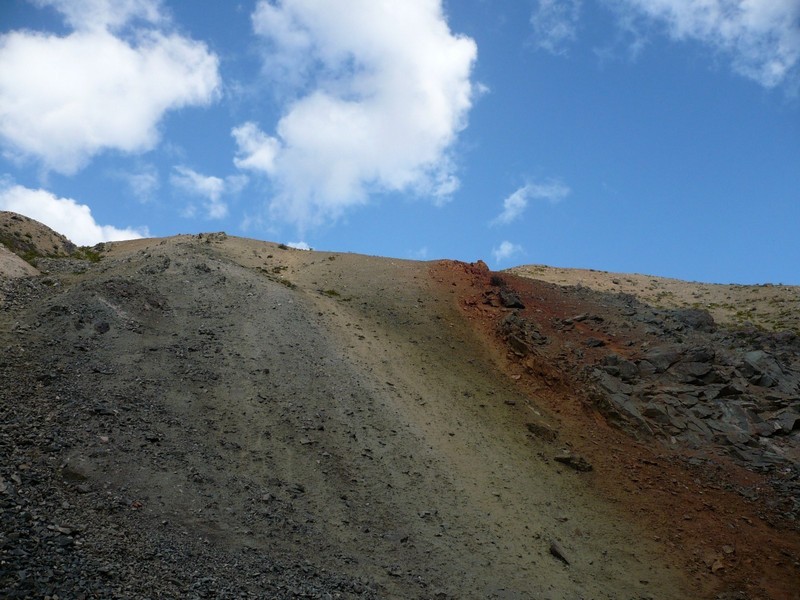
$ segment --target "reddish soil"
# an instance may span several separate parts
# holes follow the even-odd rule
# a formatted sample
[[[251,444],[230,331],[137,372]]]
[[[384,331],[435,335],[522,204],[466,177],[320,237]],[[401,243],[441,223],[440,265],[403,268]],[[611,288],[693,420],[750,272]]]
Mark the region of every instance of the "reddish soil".
[[[782,517],[767,478],[732,463],[708,448],[702,453],[716,455],[712,466],[690,464],[694,452],[651,439],[638,440],[607,422],[581,388],[580,367],[595,364],[604,355],[612,351],[626,358],[644,337],[640,329],[633,323],[624,338],[600,334],[581,321],[570,332],[553,329],[553,318],[563,319],[586,313],[613,319],[603,305],[579,297],[554,284],[502,274],[503,282],[519,296],[525,306],[518,314],[533,321],[552,342],[541,357],[518,357],[497,334],[497,323],[510,309],[485,303],[486,293],[492,289],[492,274],[484,265],[442,261],[431,265],[432,279],[455,291],[462,311],[483,336],[499,368],[513,378],[540,410],[553,416],[558,423],[559,438],[570,450],[587,458],[595,469],[586,474],[599,494],[626,509],[633,519],[651,531],[653,539],[666,547],[678,567],[693,575],[700,597],[736,598],[744,591],[749,598],[800,599],[800,534],[796,524]],[[591,348],[580,342],[591,336],[603,339],[604,347]],[[756,498],[746,499],[741,491],[750,490]]]

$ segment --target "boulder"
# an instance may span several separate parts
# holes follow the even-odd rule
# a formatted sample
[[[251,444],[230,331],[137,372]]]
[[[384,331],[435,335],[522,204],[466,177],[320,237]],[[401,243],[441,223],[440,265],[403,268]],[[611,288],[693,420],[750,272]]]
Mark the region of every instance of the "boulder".
[[[619,375],[622,380],[626,382],[633,382],[639,377],[639,370],[636,364],[630,361],[622,359],[618,364]]]
[[[743,377],[747,378],[749,382],[762,387],[775,387],[780,383],[784,376],[783,370],[777,361],[771,356],[763,350],[756,350],[745,353],[741,363],[738,368]]]
[[[800,412],[792,408],[787,408],[767,413],[762,413],[758,416],[766,423],[769,432],[762,435],[783,434],[789,434],[800,428]]]
[[[712,362],[715,358],[716,354],[715,350],[704,347],[693,347],[684,353],[684,361],[690,362],[705,363]]]
[[[600,388],[609,394],[623,394],[627,395],[631,394],[633,390],[632,386],[620,380],[604,370],[598,369],[594,369],[593,374],[595,381],[599,384]]]
[[[704,383],[703,378],[712,372],[712,366],[705,362],[691,362],[681,361],[671,368],[672,373],[678,376],[679,380],[685,383]]]
[[[651,426],[643,416],[637,407],[637,403],[628,396],[624,394],[617,393],[610,395],[609,399],[612,405],[621,417],[630,422],[638,429],[647,433],[653,436],[653,431]]]
[[[646,360],[641,360],[636,363],[637,369],[637,374],[642,377],[647,377],[656,374],[657,370],[655,366],[650,361]]]
[[[513,308],[524,309],[525,306],[517,294],[510,290],[506,288],[501,288],[499,293],[500,301],[503,306],[507,308]]]
[[[659,403],[652,401],[646,405],[642,411],[642,415],[655,422],[664,425],[668,424],[670,421],[670,417],[665,406]]]
[[[680,350],[671,346],[660,346],[651,349],[644,354],[643,359],[650,363],[655,369],[656,373],[664,372],[681,359],[682,355]]]
[[[536,325],[531,321],[523,318],[516,314],[512,313],[505,316],[500,322],[498,326],[500,333],[509,344],[512,350],[519,356],[526,356],[533,352],[534,345],[542,345],[547,343],[547,337],[541,334]]]
[[[693,308],[676,309],[673,313],[674,317],[682,324],[691,329],[706,332],[714,332],[716,329],[715,321],[709,312],[705,310]]]

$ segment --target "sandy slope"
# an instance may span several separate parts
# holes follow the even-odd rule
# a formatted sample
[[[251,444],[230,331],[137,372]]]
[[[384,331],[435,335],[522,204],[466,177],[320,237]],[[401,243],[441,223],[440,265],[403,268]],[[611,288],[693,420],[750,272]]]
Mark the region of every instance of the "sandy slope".
[[[596,495],[588,477],[541,457],[558,449],[528,436],[517,410],[531,403],[495,366],[449,290],[431,281],[427,264],[288,250],[260,242],[215,235],[113,244],[101,262],[80,273],[50,273],[60,284],[13,292],[3,315],[5,418],[11,461],[3,465],[3,489],[36,523],[75,524],[65,555],[50,557],[46,546],[34,547],[39,566],[19,564],[39,576],[38,593],[53,585],[101,596],[201,595],[294,597],[303,589],[312,597],[341,597],[689,598],[687,580],[655,542],[618,507]],[[6,519],[30,537],[12,505],[5,503]],[[26,436],[54,440],[43,451],[38,443],[20,443]],[[570,561],[569,567],[549,552],[554,541]],[[6,570],[4,584],[25,588]]]
[[[529,308],[513,311],[496,302],[497,290],[484,266],[445,262],[425,263],[291,249],[220,233],[105,244],[100,262],[40,258],[41,277],[2,278],[0,385],[0,584],[14,598],[59,593],[60,597],[489,598],[794,598],[800,541],[795,527],[782,518],[768,479],[716,457],[693,468],[684,455],[655,439],[636,440],[613,425],[587,399],[583,370],[613,350],[627,356],[653,341],[653,312],[629,318],[625,299],[508,277]],[[511,312],[535,321],[551,342],[524,361],[497,335],[497,324]],[[554,460],[565,448],[589,458],[595,469],[584,473]],[[565,330],[565,318],[579,314],[594,316]],[[758,490],[755,499],[742,498],[742,490]],[[603,346],[585,343],[602,336]]]
[[[19,277],[34,276],[38,274],[37,269],[9,250],[4,246],[0,244],[0,277],[5,277],[10,278]]]

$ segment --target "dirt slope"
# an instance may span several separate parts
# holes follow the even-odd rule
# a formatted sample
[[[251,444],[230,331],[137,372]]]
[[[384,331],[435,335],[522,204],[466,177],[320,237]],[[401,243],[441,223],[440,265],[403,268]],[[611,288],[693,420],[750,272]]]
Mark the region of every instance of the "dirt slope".
[[[41,257],[68,256],[76,250],[77,246],[62,235],[34,219],[8,211],[0,211],[0,244],[4,245],[9,250],[27,259]]]
[[[25,261],[16,254],[7,249],[4,245],[0,244],[0,277],[4,277],[9,278],[30,276],[39,274],[37,269]]]
[[[470,295],[484,293],[488,274],[465,267],[296,250],[219,234],[106,244],[100,261],[44,261],[45,276],[2,280],[0,387],[0,505],[2,522],[0,584],[10,597],[39,597],[57,592],[59,597],[566,598],[710,598],[726,590],[757,597],[786,597],[787,586],[737,579],[730,568],[699,567],[698,529],[668,539],[663,516],[650,501],[650,514],[613,491],[627,477],[614,464],[637,464],[660,490],[689,480],[683,467],[638,451],[627,461],[615,460],[614,453],[635,448],[628,435],[606,426],[599,412],[553,405],[558,394],[542,392],[545,379],[520,370],[494,329],[495,315],[476,311]],[[770,578],[796,573],[797,557],[789,544],[782,559],[771,560]],[[595,468],[588,473],[553,459],[569,447],[589,458]],[[598,432],[582,445],[588,415],[597,422]],[[731,493],[708,490],[726,511]],[[683,511],[684,493],[668,509]],[[752,553],[735,550],[756,569]],[[780,532],[781,523],[755,525]]]
[[[800,339],[791,332],[771,333],[749,328],[731,330],[717,326],[707,312],[694,309],[655,309],[629,296],[488,272],[485,266],[441,263],[435,275],[456,288],[464,312],[494,348],[496,364],[525,389],[535,406],[548,408],[555,419],[546,430],[534,419],[528,425],[535,436],[555,436],[596,467],[595,490],[628,509],[638,521],[646,523],[651,535],[673,549],[698,585],[727,590],[721,597],[798,598],[800,567],[800,537],[797,524],[800,506]]]
[[[709,284],[636,274],[625,274],[594,270],[557,268],[540,265],[526,265],[509,269],[508,273],[564,286],[584,286],[598,291],[629,294],[650,305],[660,308],[700,308],[708,311],[718,323],[739,328],[751,324],[770,331],[791,330],[800,335],[800,287],[779,284],[746,285],[734,284]]]

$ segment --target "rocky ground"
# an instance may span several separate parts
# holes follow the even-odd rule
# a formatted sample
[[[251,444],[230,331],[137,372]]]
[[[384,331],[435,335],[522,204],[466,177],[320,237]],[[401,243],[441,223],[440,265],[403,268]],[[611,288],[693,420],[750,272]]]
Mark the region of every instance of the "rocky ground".
[[[557,426],[542,430],[537,422],[530,425],[532,433],[547,436],[573,430],[573,446],[593,461],[603,461],[606,478],[597,482],[612,497],[639,513],[649,514],[649,522],[677,547],[693,549],[688,570],[702,571],[704,565],[756,597],[797,597],[798,551],[800,412],[800,338],[792,331],[769,332],[753,327],[720,327],[706,310],[691,308],[662,309],[641,303],[633,295],[596,291],[585,285],[554,284],[527,277],[491,273],[483,266],[454,264],[440,269],[442,278],[459,286],[464,310],[496,345],[498,363],[534,397],[558,416]]]
[[[797,286],[784,285],[779,282],[771,282],[752,285],[691,282],[647,275],[618,273],[586,269],[568,269],[539,265],[526,265],[508,269],[512,274],[569,287],[586,287],[596,291],[631,295],[652,307],[665,309],[694,308],[707,311],[718,325],[738,329],[757,328],[764,331],[779,332],[788,330],[800,335],[800,291]]]
[[[0,588],[11,598],[301,598],[796,598],[800,551],[797,523],[798,345],[793,336],[723,330],[701,312],[670,312],[640,304],[631,298],[490,273],[480,265],[414,262],[297,250],[219,234],[117,243],[52,259],[41,248],[33,261],[39,274],[3,271],[0,319]]]

